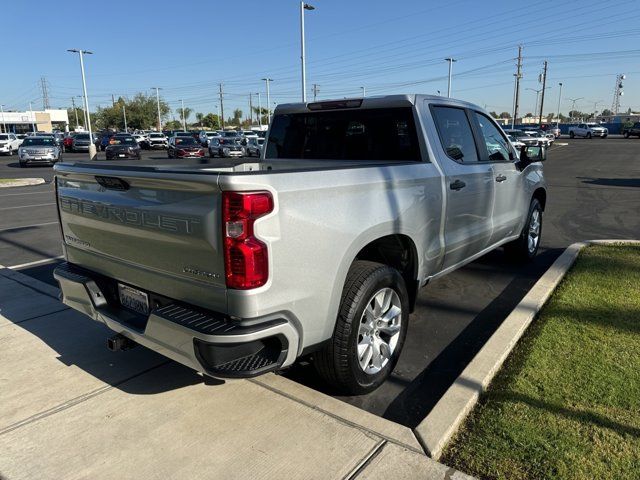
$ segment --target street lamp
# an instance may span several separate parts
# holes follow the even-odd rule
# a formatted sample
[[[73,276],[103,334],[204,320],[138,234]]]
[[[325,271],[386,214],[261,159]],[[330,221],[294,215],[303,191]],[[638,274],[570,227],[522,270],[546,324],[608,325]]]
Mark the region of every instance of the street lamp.
[[[302,102],[306,103],[306,83],[305,50],[304,10],[314,10],[315,7],[302,1],[300,3],[300,21],[301,43],[301,69],[302,91]]]
[[[559,94],[558,98],[557,115],[557,127],[559,127],[559,122],[560,108],[562,89],[563,84],[561,81],[559,84]]]
[[[0,111],[2,115],[2,124],[3,128],[2,131],[3,133],[7,133],[6,128],[4,113],[4,104],[0,104]]]
[[[538,108],[538,103],[539,95],[543,90],[544,89],[540,89],[526,88],[526,90],[530,90],[536,92],[536,101],[534,111],[534,113],[536,113]],[[544,90],[553,88],[551,87],[545,87]]]
[[[181,112],[183,128],[183,131],[186,131],[186,122],[184,113],[184,104],[183,99],[180,100],[181,104]]]
[[[157,110],[158,121],[157,128],[158,132],[162,131],[161,130],[161,115],[160,110],[159,95],[159,91],[163,88],[159,87],[151,87],[151,88],[156,90]]]
[[[362,96],[363,98],[366,97],[366,88],[365,86],[361,86],[360,88],[362,91]]]
[[[87,92],[83,58],[84,54],[93,54],[93,52],[85,50],[79,49],[68,49],[67,52],[78,53],[79,55],[80,63],[82,80],[83,88],[83,98],[85,111],[87,119],[87,125],[89,133],[90,142],[89,147],[89,156],[91,160],[95,160],[97,158],[96,149],[93,139],[90,116],[88,98]]]
[[[35,115],[33,111],[32,104],[31,100],[29,103],[30,115],[32,122],[32,131],[34,132],[36,131],[35,124]],[[77,122],[77,110],[76,112],[76,124]]]
[[[270,94],[269,83],[273,81],[272,79],[267,77],[268,78],[262,78],[263,82],[264,80],[266,84],[267,102],[267,123],[270,124]],[[305,101],[304,98],[303,101]]]
[[[262,126],[262,116],[261,97],[261,93],[259,92],[257,93],[258,99],[258,112],[259,110],[258,119],[258,123],[261,128]]]
[[[452,75],[452,64],[458,60],[455,59],[450,57],[443,59],[448,62],[449,62],[448,75],[448,84],[447,97],[451,97],[451,93]]]

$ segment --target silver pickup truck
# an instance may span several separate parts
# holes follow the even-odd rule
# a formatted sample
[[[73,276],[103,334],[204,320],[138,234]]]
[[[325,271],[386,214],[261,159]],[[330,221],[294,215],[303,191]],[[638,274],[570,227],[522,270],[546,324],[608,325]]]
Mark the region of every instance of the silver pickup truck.
[[[312,360],[321,376],[342,391],[357,394],[373,390],[388,377],[400,355],[419,288],[502,245],[515,260],[533,259],[539,246],[546,191],[541,162],[547,156],[543,146],[530,146],[517,153],[499,126],[479,106],[451,99],[420,95],[391,96],[281,105],[276,108],[261,159],[230,159],[202,165],[142,166],[138,164],[66,163],[55,165],[57,200],[66,261],[54,271],[65,303],[118,332],[108,341],[112,349],[124,348],[133,341],[213,377],[249,377],[289,366],[302,356]]]

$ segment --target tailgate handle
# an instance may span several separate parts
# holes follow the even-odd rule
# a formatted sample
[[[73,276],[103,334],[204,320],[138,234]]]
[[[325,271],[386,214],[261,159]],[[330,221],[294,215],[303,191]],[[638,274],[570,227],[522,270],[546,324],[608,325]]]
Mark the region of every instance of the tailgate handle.
[[[114,190],[125,191],[129,189],[129,185],[126,181],[121,179],[117,177],[99,176],[95,176],[95,181],[103,187],[107,189]]]

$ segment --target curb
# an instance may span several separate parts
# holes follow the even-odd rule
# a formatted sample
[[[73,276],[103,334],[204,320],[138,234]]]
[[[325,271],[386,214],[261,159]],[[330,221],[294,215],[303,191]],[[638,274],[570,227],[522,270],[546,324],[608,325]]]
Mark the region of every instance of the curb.
[[[0,182],[0,188],[7,188],[16,187],[31,186],[38,185],[46,183],[44,178],[22,178],[13,180],[9,179],[12,181],[6,182]]]
[[[486,389],[516,344],[575,261],[582,248],[591,245],[640,244],[640,240],[593,240],[571,244],[542,276],[505,320],[444,394],[430,412],[413,431],[429,457],[438,461],[445,447],[477,402],[480,396]]]

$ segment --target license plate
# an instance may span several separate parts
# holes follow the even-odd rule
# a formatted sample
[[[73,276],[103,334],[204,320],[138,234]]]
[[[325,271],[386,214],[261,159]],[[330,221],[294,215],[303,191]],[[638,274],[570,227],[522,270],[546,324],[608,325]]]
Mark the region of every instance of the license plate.
[[[149,311],[149,306],[148,295],[144,292],[134,288],[118,283],[119,296],[121,305],[141,314],[148,315]]]
[[[124,158],[125,156],[125,154],[118,154],[118,157]]]

